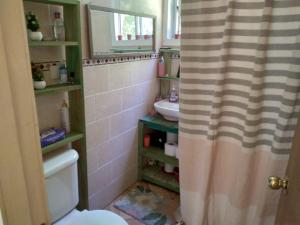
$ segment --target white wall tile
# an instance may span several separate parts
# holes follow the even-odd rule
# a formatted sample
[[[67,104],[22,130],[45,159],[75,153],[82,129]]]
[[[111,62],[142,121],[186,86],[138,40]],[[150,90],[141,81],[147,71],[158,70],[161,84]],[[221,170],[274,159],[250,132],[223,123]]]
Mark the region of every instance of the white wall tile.
[[[96,119],[95,101],[95,96],[88,96],[90,97],[85,97],[85,117],[86,123],[90,123],[95,121]]]
[[[99,119],[110,116],[110,115],[115,114],[121,111],[122,109],[122,90],[118,90],[116,91],[108,92],[101,94],[99,94],[95,96],[96,110],[96,119]]]
[[[99,66],[95,66],[96,85],[96,89],[95,87],[96,93],[100,93],[104,92],[108,90],[108,85],[109,69],[109,65],[97,65]]]
[[[90,149],[90,151],[87,151],[87,165],[88,175],[92,174],[93,172],[97,170],[98,166],[98,153],[96,149],[95,148],[91,148],[93,149]]]
[[[109,120],[109,128],[110,138],[112,138],[119,135],[125,131],[125,126],[127,122],[128,121],[124,120],[123,114],[125,114],[122,112],[117,114],[116,114],[110,117]]]
[[[83,70],[84,89],[84,91],[85,97],[96,93],[96,86],[97,88],[96,81],[95,68],[93,67],[84,67]]]
[[[108,126],[109,128],[109,123],[108,119],[103,119],[91,124],[88,124],[86,127],[86,138],[87,146],[88,150],[90,148],[96,147],[99,144],[103,143],[104,141],[108,140],[109,136],[109,131]]]
[[[123,109],[127,109],[135,106],[142,103],[144,100],[144,98],[142,97],[144,94],[144,92],[141,86],[139,85],[134,85],[136,86],[131,86],[123,89]]]
[[[124,151],[128,151],[129,150],[137,147],[138,145],[138,129],[136,128],[134,128],[122,134],[123,138],[123,143]]]
[[[156,79],[156,60],[144,60],[139,61],[101,66],[90,66],[87,71],[88,75],[85,78],[85,87],[90,87],[90,90],[85,90],[86,100],[86,114],[88,123],[87,128],[87,134],[89,185],[89,197],[91,208],[102,208],[107,205],[126,188],[137,180],[137,144],[138,140],[137,129],[138,119],[144,116],[153,105],[154,99],[158,95],[159,87],[159,83]],[[101,82],[102,78],[104,83],[100,89],[98,86]]]
[[[108,141],[99,146],[98,163],[98,164],[100,167],[108,163],[113,161],[114,159],[118,158],[123,151],[124,147],[123,142],[123,136],[121,135]]]
[[[130,63],[132,62],[128,62],[124,63],[112,64],[109,65],[110,71],[109,69],[108,88],[110,90],[114,90],[129,86],[131,83],[131,79],[130,70],[129,68],[131,64]]]
[[[84,87],[85,95],[86,96],[104,92],[108,90],[108,82],[109,66],[107,65],[100,65],[98,66],[88,66],[83,68]]]
[[[89,195],[92,195],[104,189],[110,182],[112,175],[112,165],[110,164],[106,164],[106,165],[96,170],[95,172],[88,176],[89,190]]]

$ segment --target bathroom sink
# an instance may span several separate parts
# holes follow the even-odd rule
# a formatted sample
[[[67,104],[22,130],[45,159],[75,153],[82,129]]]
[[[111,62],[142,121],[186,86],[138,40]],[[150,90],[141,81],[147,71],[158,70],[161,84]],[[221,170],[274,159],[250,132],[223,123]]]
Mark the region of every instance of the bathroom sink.
[[[162,114],[165,119],[167,120],[174,121],[178,121],[179,117],[179,103],[168,102],[170,101],[168,100],[160,100],[162,101],[155,102],[154,105],[155,109],[158,113]]]

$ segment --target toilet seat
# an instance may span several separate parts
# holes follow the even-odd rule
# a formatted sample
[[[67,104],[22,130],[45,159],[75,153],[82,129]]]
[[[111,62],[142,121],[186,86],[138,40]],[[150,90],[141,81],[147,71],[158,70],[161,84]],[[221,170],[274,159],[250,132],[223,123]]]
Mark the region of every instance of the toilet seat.
[[[71,212],[66,216],[55,223],[52,225],[128,225],[128,223],[122,218],[116,214],[112,212],[105,210],[95,210],[89,211],[85,210],[81,212],[77,211],[78,210],[74,210]]]

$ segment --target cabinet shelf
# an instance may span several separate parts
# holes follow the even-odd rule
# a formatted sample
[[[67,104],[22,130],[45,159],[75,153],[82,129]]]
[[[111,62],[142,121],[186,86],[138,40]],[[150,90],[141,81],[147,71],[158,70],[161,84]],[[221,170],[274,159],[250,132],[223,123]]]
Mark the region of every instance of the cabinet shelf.
[[[35,90],[34,89],[35,95],[47,94],[59,92],[70,91],[77,90],[81,89],[81,85],[77,84],[58,84],[56,85],[52,85],[45,87],[47,88]]]
[[[178,159],[174,157],[164,154],[164,149],[156,147],[148,147],[143,149],[143,153],[142,153],[144,157],[147,157],[152,159],[158,161],[165,163],[172,164],[170,165],[177,166],[178,168],[179,164]]]
[[[160,166],[144,166],[144,158],[150,158],[154,160],[162,163],[166,163],[178,167],[179,161],[177,158],[165,155],[162,148],[150,146],[151,147],[145,148],[143,147],[144,131],[145,128],[149,128],[161,131],[166,132],[178,133],[178,122],[173,122],[165,120],[162,116],[150,116],[148,115],[139,120],[138,131],[138,150],[139,154],[138,171],[138,176],[139,178],[176,192],[179,192],[179,183],[174,175],[165,173]]]
[[[79,43],[75,41],[29,41],[29,46],[32,47],[51,47],[68,46],[79,46]]]
[[[62,5],[77,5],[79,1],[75,0],[23,0],[29,2],[43,3],[47,4]]]
[[[167,76],[165,77],[161,77],[157,76],[158,79],[163,80],[172,80],[179,81],[180,78],[176,77],[171,77]]]
[[[174,54],[178,53],[179,54],[180,53],[180,49],[174,48],[161,48],[159,51],[163,53],[176,53]]]
[[[68,134],[67,134],[65,138],[59,141],[52,144],[46,146],[42,148],[42,153],[45,154],[50,152],[58,148],[75,141],[79,140],[85,136],[82,133],[72,132]]]
[[[156,115],[158,116],[152,116],[146,115],[148,116],[145,116],[139,121],[148,127],[154,129],[166,132],[178,133],[178,122],[174,122],[165,120],[162,116]]]
[[[161,168],[158,166],[148,166],[150,167],[145,167],[142,171],[142,178],[147,181],[163,187],[176,192],[179,192],[179,183],[174,175],[163,172]]]

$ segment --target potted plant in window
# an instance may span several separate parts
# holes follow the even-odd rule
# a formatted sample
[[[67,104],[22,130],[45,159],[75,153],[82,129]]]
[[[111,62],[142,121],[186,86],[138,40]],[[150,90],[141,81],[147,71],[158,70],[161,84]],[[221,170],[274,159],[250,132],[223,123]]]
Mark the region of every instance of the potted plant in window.
[[[118,35],[117,38],[120,42],[123,38],[122,35]]]
[[[127,40],[131,40],[132,39],[132,35],[131,34],[127,34]]]
[[[31,40],[37,41],[41,41],[43,38],[42,32],[38,31],[40,27],[39,24],[38,20],[36,15],[35,15],[31,12],[29,12],[26,14],[27,28],[29,31],[29,36]]]
[[[44,75],[41,69],[37,68],[32,68],[32,74],[34,86],[35,89],[44,89],[46,86],[46,81],[44,79]]]
[[[143,35],[137,34],[136,36],[136,40],[141,40],[141,36]]]

